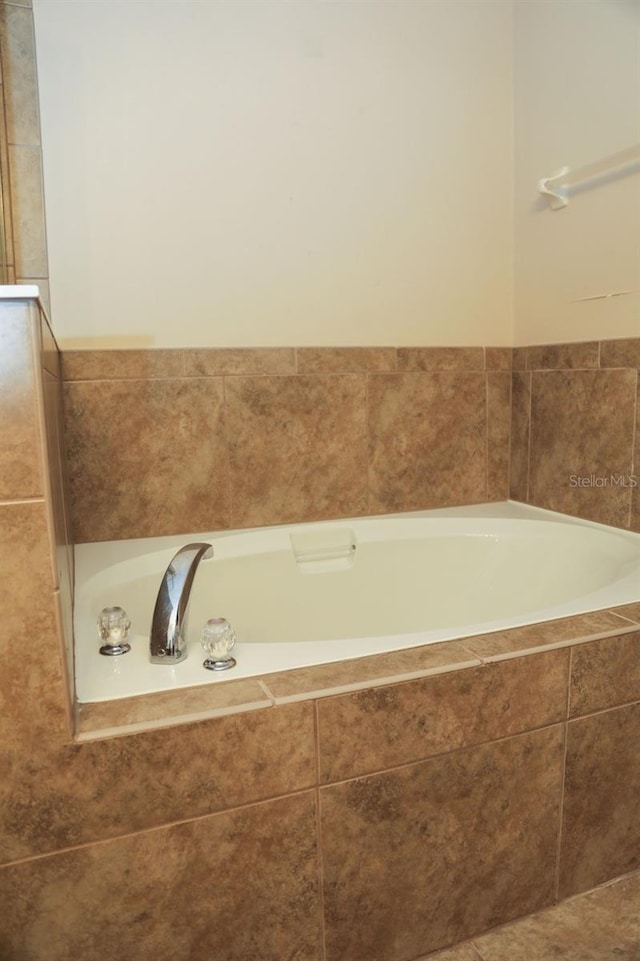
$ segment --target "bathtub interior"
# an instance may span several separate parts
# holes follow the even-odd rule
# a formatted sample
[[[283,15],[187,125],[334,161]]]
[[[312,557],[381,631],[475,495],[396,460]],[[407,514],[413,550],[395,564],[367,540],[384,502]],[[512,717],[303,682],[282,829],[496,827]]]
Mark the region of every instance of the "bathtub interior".
[[[98,700],[246,677],[432,643],[614,606],[640,599],[640,536],[517,504],[506,503],[372,518],[360,518],[237,532],[223,532],[78,547],[76,562],[76,684],[80,701]],[[188,622],[189,658],[173,667],[149,665],[147,655],[151,617],[160,579],[175,550],[192,539],[214,544],[214,559],[200,563],[192,588]],[[198,637],[203,623],[211,616],[225,616],[237,631],[236,668],[218,677],[203,669]],[[125,608],[132,621],[132,652],[116,659],[99,656],[94,623],[101,608],[117,604]]]

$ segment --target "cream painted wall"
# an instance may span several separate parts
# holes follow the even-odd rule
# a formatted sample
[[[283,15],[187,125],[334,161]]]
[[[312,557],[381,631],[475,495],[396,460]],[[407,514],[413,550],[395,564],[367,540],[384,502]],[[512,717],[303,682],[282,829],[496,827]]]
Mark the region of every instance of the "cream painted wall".
[[[640,143],[640,0],[515,0],[515,344],[587,340],[640,335],[640,164],[627,176],[591,182],[587,189],[575,190],[567,208],[554,212],[537,193],[537,181],[563,166],[578,168]],[[578,299],[620,291],[632,291],[631,295],[582,302]]]
[[[423,3],[392,0],[245,0],[124,2],[120,0],[33,0],[38,60],[53,319],[62,347],[399,344],[511,344],[513,331],[512,156],[512,5],[510,0],[432,0]]]

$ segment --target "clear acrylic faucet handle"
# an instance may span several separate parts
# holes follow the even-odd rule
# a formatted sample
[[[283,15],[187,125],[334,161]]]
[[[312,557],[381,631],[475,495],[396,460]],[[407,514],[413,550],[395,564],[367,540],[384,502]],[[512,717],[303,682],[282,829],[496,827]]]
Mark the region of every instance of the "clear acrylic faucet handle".
[[[210,656],[202,663],[204,667],[210,670],[219,671],[229,669],[237,663],[231,654],[236,642],[236,634],[230,623],[224,618],[211,618],[205,624],[201,633],[201,644],[203,648]]]
[[[126,640],[131,624],[130,620],[126,612],[120,607],[105,607],[99,615],[97,623],[99,638],[104,642],[100,648],[100,653],[109,656],[124,654],[130,650],[130,645]]]

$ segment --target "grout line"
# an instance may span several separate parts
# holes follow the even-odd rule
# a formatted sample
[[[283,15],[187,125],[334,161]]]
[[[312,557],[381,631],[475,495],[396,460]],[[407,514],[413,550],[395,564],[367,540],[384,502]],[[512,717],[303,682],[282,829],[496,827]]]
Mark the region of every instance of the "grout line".
[[[158,825],[150,825],[123,833],[68,845],[55,850],[14,859],[0,865],[0,871],[24,864],[53,858],[88,848],[116,843],[120,841],[185,825],[203,821],[212,818],[241,811],[267,803],[274,803],[315,793],[316,788],[312,783],[304,787],[281,794],[269,795],[259,799],[211,811],[204,814],[172,820]]]
[[[570,704],[572,670],[573,662],[573,651],[570,649],[569,662],[569,672],[567,681],[566,720],[563,726],[563,738],[561,771],[560,794],[558,814],[557,840],[554,879],[554,901],[558,901],[560,897],[560,883],[562,852],[565,801],[568,741],[568,723]]]
[[[19,506],[33,504],[42,504],[46,503],[44,495],[37,495],[39,496],[20,498],[12,498],[4,500],[0,500],[0,507],[11,506]]]
[[[457,948],[469,943],[477,954],[480,961],[486,961],[475,943],[475,938],[483,937],[488,934],[495,934],[508,929],[517,927],[523,922],[555,912],[560,906],[579,901],[607,888],[612,887],[623,881],[635,878],[640,879],[640,870],[637,869],[617,876],[586,890],[571,895],[554,904],[549,904],[536,910],[496,925],[474,935],[471,940],[462,942],[451,947]],[[429,961],[430,955],[423,961]]]
[[[490,427],[489,378],[489,373],[486,369],[486,354],[485,356],[484,384],[485,402],[485,441],[484,448],[485,470],[485,500],[489,502],[489,459],[490,445],[489,441]]]
[[[512,362],[511,366],[512,368],[509,372],[509,397],[508,401],[509,421],[509,428],[507,444],[507,467],[506,486],[507,500],[511,495],[511,482],[512,464],[513,442],[513,377],[514,371]]]
[[[319,905],[322,961],[326,961],[327,953],[327,935],[325,893],[324,860],[324,851],[322,827],[320,786],[320,724],[318,702],[314,701],[314,735],[316,778],[316,783],[314,792],[315,798],[316,832],[317,854]]]
[[[356,781],[382,776],[393,773],[443,757],[454,757],[465,751],[472,750],[489,745],[499,744],[510,740],[535,734],[562,726],[566,726],[566,721],[556,720],[541,725],[514,732],[498,737],[473,741],[454,748],[445,748],[435,753],[396,764],[392,766],[354,773],[336,780],[328,779],[322,783],[320,787],[338,787]]]
[[[225,457],[225,461],[227,476],[226,484],[227,490],[227,516],[230,529],[234,529],[235,513],[235,508],[233,492],[232,472],[230,445],[229,411],[227,385],[227,376],[222,376],[222,406],[224,430]]]
[[[271,702],[271,706],[276,706],[277,702],[277,698],[269,688],[263,679],[257,677],[257,682],[260,687]]]
[[[365,435],[364,439],[366,466],[365,478],[366,488],[366,512],[370,515],[372,511],[372,452],[370,410],[370,382],[371,372],[365,372],[364,377],[364,402],[365,424]],[[396,352],[396,364],[397,362],[397,350]]]
[[[526,464],[526,502],[530,504],[530,484],[531,462],[531,447],[532,425],[532,406],[533,384],[533,373],[528,370],[528,398],[527,421],[527,441]]]
[[[615,711],[624,710],[628,708],[636,706],[640,707],[640,697],[636,697],[635,699],[615,704],[610,705],[594,710],[589,713],[577,715],[573,717],[568,717],[567,724],[575,724],[587,720],[600,717]]]
[[[637,461],[640,461],[640,451],[638,448],[640,441],[639,435],[640,431],[640,412],[638,409],[638,397],[640,393],[640,371],[636,370],[636,378],[633,412],[631,444],[631,460],[630,469],[632,478],[636,476],[636,471]],[[629,510],[627,523],[627,527],[631,529],[633,513],[633,488],[630,484],[629,491]]]

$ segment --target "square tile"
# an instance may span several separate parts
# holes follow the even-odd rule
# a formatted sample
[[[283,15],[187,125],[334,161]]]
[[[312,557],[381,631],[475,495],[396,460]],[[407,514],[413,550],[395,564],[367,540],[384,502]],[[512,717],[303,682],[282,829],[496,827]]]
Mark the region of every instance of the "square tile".
[[[68,464],[75,543],[205,531],[229,527],[229,484],[222,379],[173,379],[87,382],[74,382],[65,384],[65,412]]]
[[[244,527],[358,515],[366,512],[365,384],[363,374],[286,377],[240,377],[227,379],[225,386],[228,418],[233,527]]]
[[[436,371],[423,373],[371,374],[368,381],[370,513],[414,510],[486,501],[486,394],[484,373]]]
[[[560,869],[559,897],[566,897],[589,889],[640,867],[640,821],[638,817],[638,799],[640,795],[640,704],[634,704],[570,722],[568,726],[565,788]]]
[[[520,658],[322,700],[318,704],[320,781],[336,781],[422,759],[557,722],[565,718],[569,660],[569,651],[557,651],[528,658]]]
[[[547,905],[553,900],[562,768],[562,728],[553,728],[457,752],[374,776],[321,788],[321,820],[325,900],[327,961],[406,961]]]
[[[532,390],[529,502],[535,505],[616,526],[628,527],[631,503],[629,480],[631,473],[634,416],[637,374],[634,369],[604,370],[540,371],[533,374]]]
[[[483,961],[609,961],[637,961],[640,957],[640,878],[636,875],[513,923],[474,940]]]
[[[81,848],[0,869],[4,908],[0,915],[0,941],[8,956],[63,961],[74,958],[90,961],[134,958],[146,961],[173,961],[177,958],[272,961],[322,961],[321,928],[314,795],[310,792]]]

